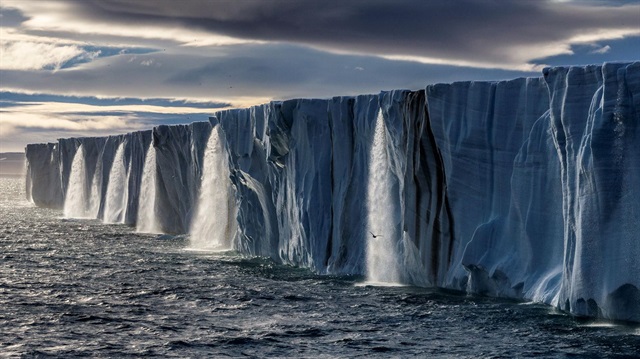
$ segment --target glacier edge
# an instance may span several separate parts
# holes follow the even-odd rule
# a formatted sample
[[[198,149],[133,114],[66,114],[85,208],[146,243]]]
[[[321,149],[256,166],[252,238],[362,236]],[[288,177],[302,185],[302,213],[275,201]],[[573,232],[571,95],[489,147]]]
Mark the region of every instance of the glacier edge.
[[[391,236],[398,281],[408,284],[441,287],[481,294],[545,302],[576,315],[640,322],[640,150],[640,62],[544,69],[541,77],[492,82],[464,82],[430,85],[420,91],[396,90],[373,95],[279,101],[249,108],[218,111],[206,122],[172,126],[159,126],[151,130],[110,137],[61,139],[56,143],[27,145],[27,197],[37,205],[63,209],[69,183],[84,183],[85,206],[94,217],[108,221],[105,210],[112,167],[119,147],[127,175],[117,177],[126,193],[117,220],[134,226],[137,218],[144,166],[150,145],[155,148],[155,227],[166,233],[189,233],[203,175],[204,152],[212,129],[217,125],[224,144],[235,201],[234,210],[221,214],[236,222],[230,243],[242,254],[270,257],[277,262],[306,267],[318,273],[364,275],[367,271],[367,242],[374,239],[369,232],[368,215],[376,204],[367,202],[372,150],[377,121],[383,121],[383,141],[385,157],[385,201],[394,207],[385,220],[385,235]],[[75,152],[84,155],[83,181],[71,180]]]

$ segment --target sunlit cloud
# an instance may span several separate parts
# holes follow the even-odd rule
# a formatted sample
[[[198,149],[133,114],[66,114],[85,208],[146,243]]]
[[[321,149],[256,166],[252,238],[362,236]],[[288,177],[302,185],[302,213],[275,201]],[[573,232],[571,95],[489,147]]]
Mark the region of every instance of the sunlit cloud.
[[[45,102],[43,103],[21,103],[25,107],[16,106],[12,107],[12,112],[24,112],[44,114],[72,114],[98,112],[108,112],[112,111],[116,112],[129,113],[143,112],[163,114],[186,114],[208,112],[212,113],[219,110],[219,108],[207,108],[179,106],[174,107],[168,106],[142,105],[124,105],[118,104],[97,106],[88,104],[63,102]]]
[[[13,28],[0,28],[0,70],[50,70],[57,71],[63,67],[91,61],[99,57],[138,53],[142,54],[154,51],[148,48],[132,47],[98,47],[87,42],[48,36],[37,36],[21,33]]]
[[[67,38],[63,38],[51,36],[39,35],[35,35],[27,34],[15,28],[0,27],[0,42],[25,42],[40,43],[60,45],[76,45],[80,46],[89,44],[87,42],[75,40]]]
[[[571,37],[566,41],[570,43],[585,44],[592,43],[605,40],[610,40],[621,39],[626,37],[635,36],[640,36],[640,28],[637,22],[635,26],[631,26],[627,29],[597,29],[577,35]],[[635,8],[631,11],[636,11],[637,14],[640,14],[640,7]]]
[[[19,102],[0,108],[0,152],[7,151],[20,151],[26,144],[23,137],[30,136],[32,142],[52,141],[60,137],[102,136],[150,129],[157,124],[168,123],[189,123],[197,121],[205,121],[214,113],[215,109],[188,107],[176,107],[145,105],[123,105],[99,106],[76,103],[46,102]]]
[[[93,136],[103,136],[141,130],[149,128],[148,124],[139,121],[136,115],[110,115],[100,116],[53,113],[38,113],[18,111],[12,112],[0,112],[0,152],[22,151],[27,143],[53,142],[58,138]],[[24,138],[29,138],[29,142],[25,142]]]
[[[190,29],[179,26],[159,26],[139,24],[131,24],[121,23],[116,26],[111,22],[85,18],[76,14],[74,3],[61,1],[56,2],[44,1],[17,1],[8,3],[13,7],[29,14],[30,18],[21,24],[24,31],[56,33],[68,33],[92,35],[107,35],[113,37],[117,37],[141,39],[155,39],[168,40],[186,46],[200,47],[211,46],[217,46],[257,42],[257,40],[250,40],[237,38],[194,29]]]
[[[504,69],[518,71],[532,72],[540,70],[545,66],[526,63],[518,63],[510,65],[506,65],[503,63],[490,63],[460,60],[442,59],[417,56],[393,55],[381,55],[382,58],[393,60],[417,62],[418,63],[436,65],[446,65],[464,67],[472,67],[482,69]]]
[[[171,117],[186,123],[198,120],[206,120],[208,115],[213,114],[218,108],[189,107],[187,102],[180,103],[181,106],[168,106],[137,104],[119,104],[117,99],[111,99],[112,105],[98,105],[68,102],[18,102],[12,103],[8,106],[0,103],[0,138],[4,141],[12,139],[16,134],[31,130],[51,130],[66,133],[70,135],[92,136],[98,133],[121,133],[151,128],[150,119],[159,119]]]
[[[129,130],[137,127],[125,118],[121,116],[73,116],[61,114],[27,113],[29,112],[5,112],[0,120],[0,138],[6,138],[14,133],[17,128],[71,130],[78,131],[111,130],[124,129]]]
[[[610,51],[611,49],[612,48],[608,45],[606,45],[604,46],[591,51],[591,53],[596,54],[604,54]]]
[[[38,70],[47,69],[58,70],[63,64],[76,58],[95,58],[100,53],[92,52],[87,52],[80,48],[74,45],[56,45],[44,43],[28,42],[12,42],[2,41],[0,44],[0,69],[5,70]]]

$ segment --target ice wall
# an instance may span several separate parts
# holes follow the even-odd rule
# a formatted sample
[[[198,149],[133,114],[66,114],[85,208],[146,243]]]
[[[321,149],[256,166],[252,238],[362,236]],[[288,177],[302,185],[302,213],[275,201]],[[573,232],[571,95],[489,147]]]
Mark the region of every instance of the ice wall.
[[[28,144],[25,150],[27,163],[26,184],[26,191],[27,199],[42,207],[62,208],[64,204],[64,194],[62,191],[60,175],[60,161],[58,145],[53,143],[46,144]]]
[[[157,172],[157,195],[156,202],[158,218],[156,220],[163,232],[176,234],[187,233],[194,213],[198,195],[197,191],[200,185],[204,152],[211,129],[211,125],[207,122],[199,122],[188,125],[168,126],[160,126],[153,129],[153,145],[156,149]]]
[[[206,123],[157,127],[150,131],[110,137],[60,140],[57,144],[28,145],[27,195],[38,205],[63,207],[76,152],[82,147],[86,201],[99,197],[95,217],[103,219],[109,181],[120,181],[112,169],[120,147],[123,168],[127,168],[124,223],[135,224],[138,208],[156,208],[146,220],[165,233],[196,233],[193,227],[196,205],[206,200],[201,192],[205,149],[213,127],[220,136],[228,171],[214,178],[222,184],[229,177],[235,202],[223,207],[210,203],[213,215],[236,222],[227,239],[240,253],[271,257],[278,262],[307,267],[319,273],[368,275],[371,280],[450,288],[488,295],[530,299],[547,303],[576,314],[640,321],[640,220],[640,154],[637,150],[640,118],[640,63],[546,69],[541,77],[497,82],[466,82],[432,85],[421,91],[391,91],[376,95],[294,100],[218,112]],[[151,178],[148,169],[155,169],[154,204],[140,203],[142,177]]]
[[[576,68],[558,68],[544,70],[544,77],[550,90],[551,112],[551,132],[560,163],[564,228],[564,255],[562,284],[559,296],[559,305],[578,314],[617,317],[640,321],[640,219],[640,152],[638,148],[640,137],[640,62],[628,65],[614,64]]]
[[[436,147],[441,157],[441,163],[452,234],[447,255],[448,266],[440,268],[439,283],[447,287],[465,287],[469,291],[501,296],[519,296],[537,284],[536,271],[543,277],[549,269],[540,262],[529,267],[531,247],[549,252],[548,256],[563,250],[545,242],[547,238],[554,238],[561,246],[561,219],[561,207],[554,195],[559,193],[559,176],[557,162],[545,154],[555,152],[547,132],[549,126],[544,114],[549,108],[547,87],[542,79],[534,78],[491,83],[466,82],[449,85],[435,85],[427,87],[428,113]],[[529,223],[542,217],[549,217],[542,233],[530,233],[526,230],[538,230],[537,223]]]

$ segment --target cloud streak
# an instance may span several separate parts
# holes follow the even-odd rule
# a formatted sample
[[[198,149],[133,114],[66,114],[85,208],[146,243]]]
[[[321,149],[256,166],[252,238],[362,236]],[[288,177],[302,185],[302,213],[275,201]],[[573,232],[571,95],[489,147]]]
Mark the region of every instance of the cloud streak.
[[[77,46],[73,45],[57,45],[38,42],[20,42],[2,41],[0,44],[0,57],[2,57],[0,64],[0,70],[37,70],[48,69],[57,70],[61,68],[64,64],[73,60],[81,61],[87,59],[92,59],[98,56],[100,52],[88,52]]]
[[[606,45],[604,46],[591,51],[591,53],[596,54],[604,54],[610,51],[611,49],[612,48],[608,45]]]

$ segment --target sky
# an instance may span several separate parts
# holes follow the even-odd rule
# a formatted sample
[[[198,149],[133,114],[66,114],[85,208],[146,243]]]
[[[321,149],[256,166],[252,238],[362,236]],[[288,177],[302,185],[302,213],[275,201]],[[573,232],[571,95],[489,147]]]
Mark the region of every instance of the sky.
[[[579,65],[616,61],[640,60],[640,0],[315,0],[0,0],[0,152],[22,151],[27,143],[54,142],[57,138],[107,135],[147,129],[156,125],[203,121],[220,109],[244,107],[291,98],[321,98],[379,92],[394,89],[422,89],[428,84],[469,80],[496,80],[535,76],[546,66]]]

